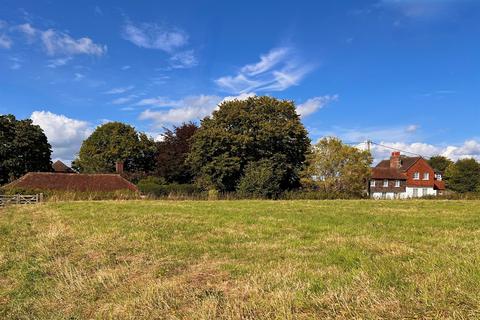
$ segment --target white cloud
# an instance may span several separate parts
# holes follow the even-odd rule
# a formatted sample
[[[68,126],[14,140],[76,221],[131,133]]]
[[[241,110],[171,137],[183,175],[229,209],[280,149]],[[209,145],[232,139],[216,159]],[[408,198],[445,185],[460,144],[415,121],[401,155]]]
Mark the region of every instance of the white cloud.
[[[124,97],[120,97],[118,98],[113,100],[111,103],[115,105],[120,105],[125,104],[130,102],[139,96],[135,95],[129,95]],[[133,108],[128,109],[131,110],[133,110]]]
[[[173,53],[177,49],[184,46],[188,43],[188,35],[182,30],[175,28],[170,28],[152,23],[143,23],[139,25],[135,25],[131,22],[127,22],[123,28],[122,36],[127,40],[140,47],[151,49],[158,49],[169,53]]]
[[[181,52],[175,54],[170,57],[170,65],[172,68],[179,69],[194,67],[194,66],[198,65],[198,62],[193,50],[189,50]]]
[[[411,124],[413,125],[406,126],[408,127],[404,130],[408,133],[413,133],[417,131],[420,127],[421,126],[417,125]]]
[[[291,48],[285,47],[273,48],[269,53],[260,56],[260,61],[256,63],[243,66],[237,74],[230,76],[224,76],[215,80],[216,84],[224,90],[235,93],[240,93],[252,91],[282,91],[292,86],[298,85],[305,75],[312,70],[312,66],[306,63],[300,61]]]
[[[15,70],[21,69],[23,60],[17,57],[10,57],[9,59],[11,62],[10,69]]]
[[[131,68],[131,66],[129,65],[125,65],[120,68],[122,69],[120,70],[125,71]]]
[[[329,103],[336,101],[338,99],[338,95],[325,95],[327,96],[314,97],[297,106],[297,113],[302,117],[304,117],[314,113],[318,110],[322,108]]]
[[[468,4],[475,3],[475,1],[467,0],[391,0],[380,0],[375,7],[386,9],[398,13],[407,19],[426,20],[431,20],[443,18],[449,15],[456,10],[463,7]]]
[[[49,64],[46,66],[50,68],[55,68],[60,67],[65,65],[72,60],[72,57],[67,57],[63,58],[60,58],[49,60]]]
[[[105,92],[105,94],[121,94],[131,90],[135,87],[131,85],[132,86],[122,87],[112,88],[112,89]]]
[[[260,62],[253,64],[249,64],[245,66],[241,69],[242,73],[245,73],[252,76],[262,73],[266,72],[286,58],[290,50],[287,48],[274,48],[267,54],[260,56]]]
[[[230,101],[236,99],[243,100],[255,95],[254,93],[244,93],[238,96],[228,96],[223,98],[215,95],[207,95],[189,96],[185,98],[177,100],[173,100],[163,97],[144,99],[137,103],[137,105],[142,106],[148,105],[153,107],[170,109],[163,111],[156,111],[149,109],[143,111],[140,115],[140,120],[149,120],[153,121],[154,125],[159,128],[168,124],[178,124],[180,123],[203,118],[210,115],[217,108],[219,104],[225,101]]]
[[[480,142],[475,140],[468,140],[459,145],[437,145],[420,142],[409,143],[401,142],[380,141],[379,145],[372,144],[371,151],[376,163],[384,159],[388,159],[393,150],[390,148],[401,150],[406,156],[420,155],[426,158],[437,155],[441,155],[455,161],[459,159],[468,158],[474,158],[480,161]],[[358,146],[363,149],[366,148],[364,144]]]
[[[52,113],[48,111],[34,111],[30,117],[35,125],[39,125],[44,131],[53,150],[52,158],[65,160],[68,162],[74,159],[75,155],[79,150],[82,142],[90,135],[93,130],[89,123],[84,121],[69,118],[65,116]]]
[[[389,141],[411,141],[415,139],[414,134],[417,133],[419,127],[417,126],[414,131],[411,130],[413,126],[409,125],[410,126],[400,126],[384,128],[382,127],[367,127],[359,129],[357,128],[348,128],[334,127],[333,130],[322,132],[320,132],[320,135],[325,136],[337,136],[346,142],[350,143],[368,141],[366,140],[379,141],[385,141],[386,137],[388,137]]]
[[[83,79],[84,77],[85,79],[85,75],[80,73],[74,73],[74,81],[78,81]]]
[[[72,38],[69,34],[52,29],[42,30],[34,28],[31,24],[27,23],[18,26],[15,28],[24,34],[32,41],[39,39],[44,49],[48,55],[53,56],[59,55],[68,56],[79,55],[81,54],[97,56],[101,56],[105,54],[107,50],[107,46],[94,43],[91,38],[85,37],[77,39]]]
[[[9,49],[10,49],[13,43],[10,38],[6,35],[4,34],[0,34],[0,48]]]

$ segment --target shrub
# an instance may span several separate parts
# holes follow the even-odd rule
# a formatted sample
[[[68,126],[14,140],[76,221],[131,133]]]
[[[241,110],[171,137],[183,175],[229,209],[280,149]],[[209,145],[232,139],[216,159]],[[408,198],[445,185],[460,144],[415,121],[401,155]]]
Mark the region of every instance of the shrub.
[[[153,177],[148,177],[143,179],[138,183],[138,187],[142,193],[146,195],[151,197],[182,196],[187,196],[199,194],[201,193],[201,189],[197,186],[192,184],[167,184],[163,178]]]
[[[278,198],[282,191],[281,188],[281,181],[283,177],[283,172],[275,164],[272,160],[266,159],[249,163],[245,169],[245,172],[238,185],[237,192],[242,196],[257,198]]]

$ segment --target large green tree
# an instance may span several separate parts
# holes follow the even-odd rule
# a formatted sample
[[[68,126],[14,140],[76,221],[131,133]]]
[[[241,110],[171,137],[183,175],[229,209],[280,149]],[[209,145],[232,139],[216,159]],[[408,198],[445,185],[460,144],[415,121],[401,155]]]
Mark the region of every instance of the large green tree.
[[[18,178],[27,172],[38,171],[52,171],[51,154],[51,147],[42,129],[38,125],[33,125],[31,119],[22,120],[18,120],[12,115],[0,115],[0,184],[4,184]]]
[[[205,181],[221,191],[231,191],[235,190],[248,164],[265,159],[270,159],[278,164],[277,168],[282,168],[280,183],[280,188],[283,190],[295,187],[299,184],[299,172],[303,166],[310,142],[307,133],[296,112],[293,102],[285,100],[280,100],[270,97],[264,96],[262,97],[252,97],[245,100],[234,100],[221,103],[216,111],[211,116],[202,120],[199,130],[195,133],[191,151],[188,160],[200,180]]]
[[[308,158],[308,166],[304,173],[305,184],[328,194],[335,195],[344,195],[358,197],[365,195],[368,180],[370,176],[370,168],[372,161],[371,153],[342,143],[338,138],[328,137],[320,140],[317,144],[313,146]]]
[[[476,160],[472,158],[462,159],[449,166],[446,170],[445,175],[448,190],[449,189],[460,193],[480,191],[480,164]]]
[[[95,131],[82,143],[77,159],[73,162],[72,166],[81,172],[86,173],[106,173],[115,171],[115,165],[117,161],[124,161],[124,167],[126,172],[150,172],[154,170],[156,149],[155,142],[144,134],[136,131],[132,126],[118,122],[110,122],[97,127]]]
[[[155,174],[164,178],[167,182],[176,183],[191,183],[193,178],[193,173],[189,164],[185,161],[189,152],[190,152],[192,141],[192,137],[198,128],[196,124],[190,122],[182,124],[181,126],[175,127],[171,130],[167,129],[163,135],[163,140],[158,142],[157,143],[157,152]]]
[[[438,155],[430,158],[428,161],[430,165],[434,170],[443,174],[445,173],[447,168],[452,164],[453,164],[453,161],[452,161],[446,157]]]

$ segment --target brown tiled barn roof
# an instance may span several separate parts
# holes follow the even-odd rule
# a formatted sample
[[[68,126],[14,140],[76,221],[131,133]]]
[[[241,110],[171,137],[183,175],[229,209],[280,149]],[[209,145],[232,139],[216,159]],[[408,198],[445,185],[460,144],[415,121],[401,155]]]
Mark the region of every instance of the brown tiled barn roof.
[[[57,160],[52,166],[52,167],[55,172],[68,173],[75,173],[73,170],[61,161],[59,160]]]
[[[379,167],[375,167],[373,168],[372,169],[372,173],[371,178],[374,179],[390,179],[405,180],[407,179],[406,175],[402,173],[398,170],[397,169],[388,167],[389,168]]]
[[[136,186],[117,174],[88,174],[66,173],[57,173],[31,172],[3,187],[5,188],[16,188],[29,189],[50,190],[79,191],[83,192],[87,191],[96,192],[107,192],[119,190],[125,190],[138,191]]]

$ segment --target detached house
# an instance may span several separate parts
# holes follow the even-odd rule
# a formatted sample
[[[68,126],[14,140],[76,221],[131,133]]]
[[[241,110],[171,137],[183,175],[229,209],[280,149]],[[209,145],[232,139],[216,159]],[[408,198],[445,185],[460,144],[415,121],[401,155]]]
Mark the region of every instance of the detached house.
[[[389,160],[382,160],[376,167],[372,168],[372,174],[369,186],[369,193],[372,198],[382,199],[392,199],[413,198],[427,196],[435,196],[443,194],[445,190],[445,185],[441,173],[435,172],[425,159],[421,157],[409,157],[403,156],[398,152],[393,152]]]

